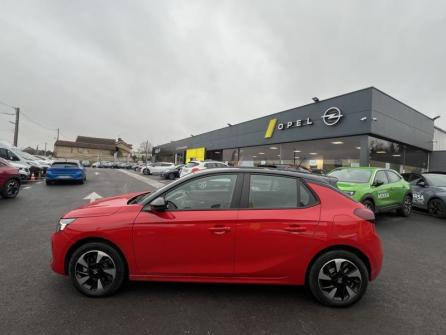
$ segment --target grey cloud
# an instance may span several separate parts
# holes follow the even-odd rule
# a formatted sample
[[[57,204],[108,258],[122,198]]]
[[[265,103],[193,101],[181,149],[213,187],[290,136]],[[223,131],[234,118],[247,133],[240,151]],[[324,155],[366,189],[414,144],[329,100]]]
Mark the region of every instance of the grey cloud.
[[[445,66],[446,48],[442,41],[446,25],[446,5],[440,1],[353,1],[147,1],[2,1],[0,13],[0,100],[20,106],[24,112],[51,128],[60,127],[63,139],[73,139],[77,134],[108,137],[120,136],[135,145],[147,138],[156,144],[225,126],[227,122],[235,123],[307,103],[315,95],[324,98],[373,85],[431,116],[443,114],[438,124],[446,128]],[[21,126],[19,146],[53,143],[55,133],[36,126],[24,119]],[[0,120],[0,139],[11,140],[12,132],[6,132],[8,117],[1,115]],[[3,106],[0,112],[8,111]]]

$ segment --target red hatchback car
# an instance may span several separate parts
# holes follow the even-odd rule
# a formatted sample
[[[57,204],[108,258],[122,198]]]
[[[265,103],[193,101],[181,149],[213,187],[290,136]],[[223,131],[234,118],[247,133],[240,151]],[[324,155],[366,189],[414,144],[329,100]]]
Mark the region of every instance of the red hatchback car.
[[[14,198],[18,195],[20,188],[21,181],[20,175],[17,169],[11,165],[4,159],[0,158],[0,195],[4,198]]]
[[[227,168],[208,170],[182,178],[152,193],[123,195],[99,200],[68,213],[61,218],[52,239],[52,269],[57,273],[69,275],[75,287],[86,296],[100,296],[111,295],[119,289],[125,280],[240,283],[307,285],[316,299],[321,303],[332,306],[347,306],[359,300],[365,292],[369,281],[377,277],[380,271],[383,258],[381,244],[374,225],[374,214],[359,203],[352,200],[332,186],[332,179],[299,172],[252,169]]]

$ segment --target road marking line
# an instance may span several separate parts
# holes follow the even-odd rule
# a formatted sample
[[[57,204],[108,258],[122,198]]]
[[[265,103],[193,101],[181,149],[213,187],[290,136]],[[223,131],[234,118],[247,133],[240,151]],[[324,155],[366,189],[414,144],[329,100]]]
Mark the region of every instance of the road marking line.
[[[32,187],[30,186],[26,186],[22,188],[25,190],[29,189]]]
[[[162,187],[166,185],[164,184],[150,179],[141,175],[138,175],[134,173],[124,170],[118,169],[118,171],[119,171],[147,184],[157,189]]]
[[[83,199],[90,200],[90,204],[91,203],[97,200],[98,199],[104,198],[103,197],[95,192],[93,192],[91,193],[83,198]]]

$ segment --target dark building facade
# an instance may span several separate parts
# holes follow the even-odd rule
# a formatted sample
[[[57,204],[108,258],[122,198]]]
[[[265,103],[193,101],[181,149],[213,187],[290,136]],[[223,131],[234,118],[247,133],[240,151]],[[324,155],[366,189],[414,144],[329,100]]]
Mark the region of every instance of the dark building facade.
[[[429,155],[433,151],[434,135],[434,120],[379,90],[373,87],[360,90],[227,127],[154,147],[154,155],[157,161],[173,161],[179,163],[194,159],[213,159],[225,161],[234,166],[255,166],[263,164],[279,164],[300,165],[308,168],[328,171],[339,166],[368,166],[389,167],[401,172],[424,171],[428,169]]]

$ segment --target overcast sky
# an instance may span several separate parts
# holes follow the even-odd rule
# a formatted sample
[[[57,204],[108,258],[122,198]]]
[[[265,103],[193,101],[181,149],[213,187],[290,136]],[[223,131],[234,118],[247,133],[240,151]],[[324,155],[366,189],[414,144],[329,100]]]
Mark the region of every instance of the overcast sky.
[[[62,140],[73,140],[79,135],[115,138],[119,136],[136,146],[147,138],[154,144],[159,144],[240,122],[311,102],[311,97],[317,96],[322,99],[373,85],[429,116],[442,115],[437,124],[446,128],[446,3],[442,1],[295,1],[224,0],[182,1],[71,1],[67,0],[41,1],[0,0],[0,100],[19,107],[30,118],[49,128],[60,128]],[[46,142],[51,150],[57,133],[34,124],[23,115],[19,137],[19,147],[42,145]],[[0,115],[0,139],[12,141],[12,116]],[[0,106],[0,113],[12,111],[4,106]]]

